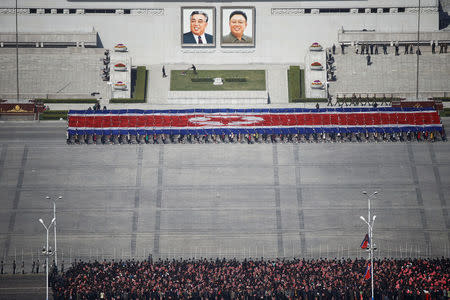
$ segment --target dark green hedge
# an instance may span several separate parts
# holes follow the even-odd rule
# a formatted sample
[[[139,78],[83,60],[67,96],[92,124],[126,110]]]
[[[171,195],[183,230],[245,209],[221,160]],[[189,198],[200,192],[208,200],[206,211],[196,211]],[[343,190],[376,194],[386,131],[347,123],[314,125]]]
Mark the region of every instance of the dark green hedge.
[[[205,78],[191,78],[191,81],[194,82],[205,82],[209,83],[210,82],[214,82],[214,78],[210,78],[209,77]],[[247,79],[245,78],[224,78],[224,81],[227,82],[247,82]]]
[[[302,99],[306,97],[305,92],[306,94],[305,81],[305,71],[304,69],[300,69],[300,98],[302,98]]]
[[[311,102],[309,101],[298,101],[301,99],[306,99],[305,92],[306,94],[305,87],[305,78],[304,71],[302,68],[301,70],[299,66],[291,66],[288,70],[288,92],[289,102]]]
[[[147,71],[145,66],[138,66],[137,69],[134,93],[132,96],[133,99],[141,99],[145,100],[145,96],[147,80]]]
[[[132,98],[116,98],[110,99],[109,103],[146,103],[146,93],[147,77],[148,73],[145,66],[138,66],[136,72],[136,78],[134,83],[134,87],[133,91]]]
[[[51,111],[46,111],[40,114],[39,117],[40,120],[58,120],[61,118],[67,120],[67,116],[68,112],[67,110],[53,110],[55,111],[49,110]]]
[[[97,103],[97,99],[48,99],[40,98],[35,100],[45,103],[62,103],[64,104],[69,103],[73,104],[90,103]]]
[[[440,112],[440,116],[443,117],[450,117],[450,108],[445,108],[441,111]]]
[[[215,80],[212,78],[191,78],[191,81],[194,82],[212,82]]]
[[[290,66],[290,67],[287,72],[288,72],[288,90],[289,102],[293,102],[294,99],[298,99],[303,98],[300,91],[301,89],[301,83],[300,85],[301,79],[300,81],[301,77],[300,67],[298,66]]]
[[[109,100],[110,103],[145,103],[146,101],[145,99],[141,99],[127,98],[114,98]]]
[[[292,99],[291,102],[296,103],[327,103],[328,101],[328,99],[326,98],[295,98],[297,99]]]
[[[431,100],[440,100],[444,102],[448,102],[450,101],[450,97],[432,97]]]
[[[245,78],[225,78],[224,80],[227,82],[247,82],[247,79]]]
[[[339,102],[352,101],[371,102],[376,102],[395,101],[401,101],[401,98],[396,98],[398,97],[392,98],[388,98],[372,97],[368,98],[364,97],[358,98],[360,97],[350,97],[348,98],[337,98],[338,103]]]

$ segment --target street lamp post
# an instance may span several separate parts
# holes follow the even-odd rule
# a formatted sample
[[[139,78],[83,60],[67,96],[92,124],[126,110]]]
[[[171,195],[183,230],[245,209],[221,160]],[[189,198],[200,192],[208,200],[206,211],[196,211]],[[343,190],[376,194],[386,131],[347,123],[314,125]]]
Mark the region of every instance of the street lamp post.
[[[39,219],[39,222],[43,225],[46,230],[46,248],[42,251],[43,253],[46,257],[46,300],[48,300],[49,299],[48,294],[48,284],[49,286],[48,279],[48,272],[49,274],[48,268],[49,264],[48,263],[48,258],[51,254],[52,256],[52,252],[49,248],[49,230],[52,225],[55,221],[54,217],[51,222],[48,226],[45,225],[42,219]]]
[[[53,202],[53,214],[54,224],[53,222],[54,230],[54,248],[55,262],[55,266],[58,266],[57,255],[57,247],[56,228],[56,201],[62,199],[62,196],[59,196],[55,199],[50,198],[52,197],[46,196],[46,199],[54,201]]]
[[[420,27],[421,7],[421,0],[418,0],[418,12],[417,35],[417,49],[416,54],[417,58],[416,69],[416,99],[419,100],[419,66],[420,42]]]
[[[366,222],[366,219],[362,216],[360,216],[360,220],[361,218],[368,226],[369,242],[370,240],[369,247],[370,264],[371,280],[371,296],[372,300],[374,300],[374,284],[373,279],[374,281],[373,272],[374,268],[373,263],[374,242],[373,241],[373,226],[376,218],[375,214],[371,220],[371,206],[370,202],[372,197],[378,194],[377,190],[371,194],[371,195],[367,197],[368,203],[368,217]],[[367,196],[367,192],[363,190],[363,194]]]

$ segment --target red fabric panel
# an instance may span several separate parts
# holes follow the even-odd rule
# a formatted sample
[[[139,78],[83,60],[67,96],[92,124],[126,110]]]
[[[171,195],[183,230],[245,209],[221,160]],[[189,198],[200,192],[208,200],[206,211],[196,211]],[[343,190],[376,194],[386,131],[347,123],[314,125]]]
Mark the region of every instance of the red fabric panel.
[[[312,124],[315,125],[322,125],[322,115],[320,114],[311,114],[312,120]]]
[[[381,122],[381,114],[379,113],[374,113],[373,116],[373,124],[375,125],[379,125],[383,124]]]
[[[440,124],[441,121],[438,113],[437,112],[433,112],[431,115],[431,120],[432,124]]]
[[[331,113],[330,116],[330,125],[338,125],[339,123],[339,115],[335,113]]]
[[[330,125],[331,123],[331,119],[330,114],[323,114],[322,117],[322,124],[325,125]]]
[[[347,115],[345,114],[339,114],[338,117],[339,115],[338,121],[338,125],[346,126],[347,124]]]
[[[304,115],[302,114],[297,114],[296,117],[296,124],[300,126],[304,124],[305,120],[304,122]]]
[[[398,114],[397,112],[397,118],[398,124],[409,124],[407,118],[407,114],[403,112],[399,112]]]
[[[129,127],[129,116],[125,116],[121,115],[119,117],[119,127]]]
[[[305,114],[304,117],[304,125],[313,125],[312,115],[310,114]]]
[[[380,114],[381,124],[383,125],[387,125],[391,124],[390,121],[390,114],[388,113],[382,113]]]
[[[413,113],[405,113],[405,117],[406,123],[404,124],[416,125],[415,114]]]
[[[356,114],[348,114],[347,117],[347,125],[357,125],[357,119]]]

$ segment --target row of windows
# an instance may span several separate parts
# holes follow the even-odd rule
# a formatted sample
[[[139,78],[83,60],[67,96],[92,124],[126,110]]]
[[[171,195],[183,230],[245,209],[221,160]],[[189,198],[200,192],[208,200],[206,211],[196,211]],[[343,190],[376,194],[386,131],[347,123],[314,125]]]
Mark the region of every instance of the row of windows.
[[[84,14],[116,14],[116,9],[84,9]],[[351,8],[320,8],[318,13],[350,13]],[[30,8],[29,11],[30,14],[37,14],[39,9],[34,8]],[[68,9],[68,14],[76,14],[77,9]],[[390,8],[382,8],[382,13],[390,13]],[[52,14],[52,9],[44,9],[44,14]],[[56,14],[64,14],[64,9],[56,9]],[[405,13],[405,7],[404,7],[397,8],[399,13]],[[365,13],[367,9],[363,8],[359,8],[357,13]],[[372,13],[377,13],[379,8],[371,8],[370,11]],[[123,12],[125,14],[130,14],[132,10],[128,9],[124,9]],[[305,14],[311,13],[311,9],[305,9]]]
[[[333,8],[329,9],[319,9],[319,13],[350,13],[351,9],[347,8]],[[404,13],[405,11],[405,7],[399,7],[397,9],[399,13]],[[365,13],[367,9],[363,8],[358,8],[358,13]],[[385,13],[389,13],[391,8],[382,8],[382,12]],[[378,12],[378,8],[371,8],[370,11],[372,13],[376,13]],[[311,13],[311,9],[305,9],[305,13]]]
[[[116,13],[116,9],[83,9],[84,13],[89,14],[114,14]],[[38,9],[34,8],[30,8],[29,11],[30,14],[36,14],[38,13]],[[68,9],[68,13],[71,14],[76,14],[77,10],[78,9]],[[64,9],[56,9],[56,14],[64,14]],[[52,9],[44,9],[44,13],[46,14],[50,14],[52,13]],[[130,14],[132,10],[128,9],[124,9],[123,12],[125,14]]]

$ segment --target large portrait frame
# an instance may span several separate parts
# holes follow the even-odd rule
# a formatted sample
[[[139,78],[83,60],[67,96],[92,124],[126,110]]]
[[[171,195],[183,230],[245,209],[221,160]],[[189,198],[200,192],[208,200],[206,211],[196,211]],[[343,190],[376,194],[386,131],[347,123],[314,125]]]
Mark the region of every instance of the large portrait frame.
[[[181,7],[181,46],[184,48],[212,48],[216,47],[216,7],[192,6],[190,7]],[[199,43],[198,35],[200,34],[204,37],[200,39],[202,43]],[[205,18],[207,18],[206,26],[204,29],[205,23]],[[190,15],[194,13],[194,16]]]
[[[240,48],[245,47],[255,47],[255,38],[256,10],[254,6],[231,6],[229,7],[221,7],[221,18],[220,22],[221,28],[221,47],[229,47],[231,48],[236,47]]]

